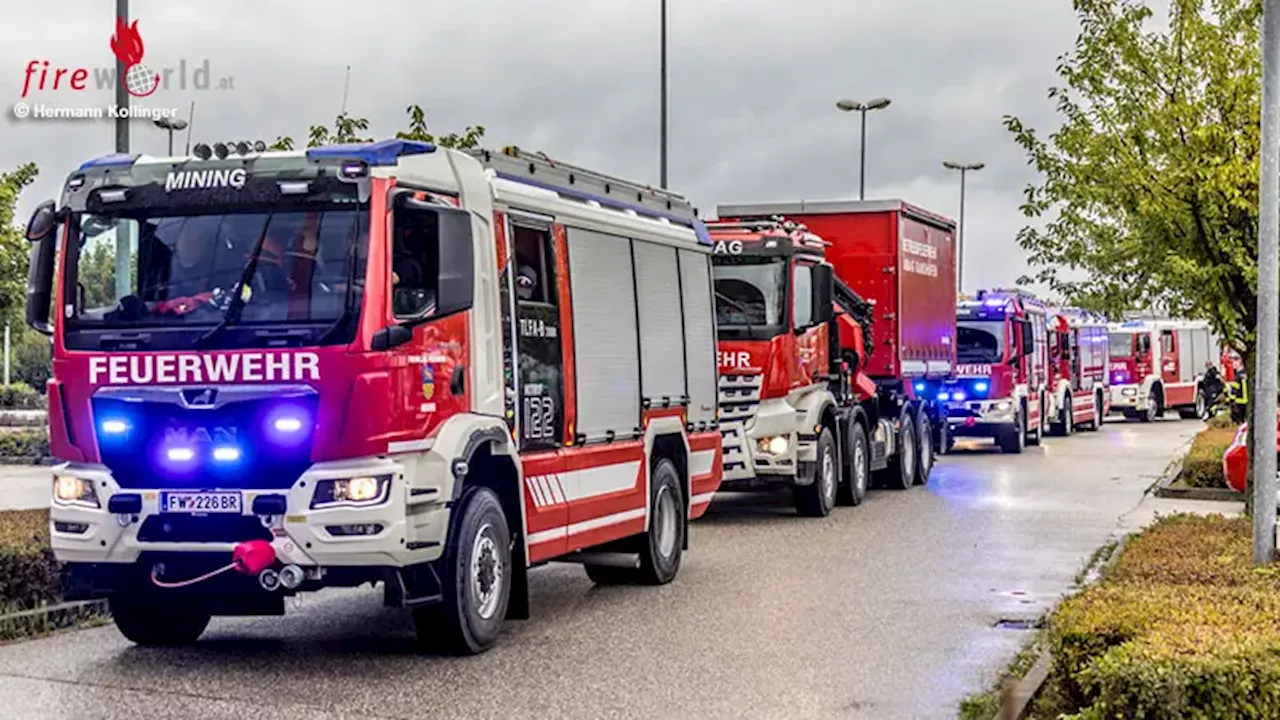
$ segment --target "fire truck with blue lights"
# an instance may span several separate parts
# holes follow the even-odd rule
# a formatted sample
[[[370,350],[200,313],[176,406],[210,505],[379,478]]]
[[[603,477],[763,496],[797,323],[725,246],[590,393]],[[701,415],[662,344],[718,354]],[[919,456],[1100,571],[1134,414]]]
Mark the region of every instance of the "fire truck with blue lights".
[[[931,388],[947,408],[948,437],[992,437],[1004,453],[1021,453],[1027,444],[1038,445],[1045,429],[1049,364],[1047,340],[1048,310],[1033,293],[1017,288],[984,290],[957,303],[957,355],[956,380]]]
[[[197,145],[194,157],[108,156],[86,162],[68,177],[59,202],[42,203],[27,226],[31,250],[27,322],[53,338],[54,372],[48,387],[51,448],[55,457],[51,522],[52,551],[69,567],[72,597],[106,596],[122,634],[140,645],[184,644],[197,640],[213,615],[282,615],[286,596],[313,589],[381,584],[386,604],[412,609],[420,639],[469,655],[492,646],[506,617],[528,617],[526,568],[557,559],[581,563],[595,582],[669,583],[680,567],[688,520],[703,515],[721,479],[710,240],[684,198],[519,151],[455,151],[417,142],[390,140],[277,153]]]
[[[1204,417],[1208,401],[1200,386],[1206,364],[1218,362],[1220,341],[1205,321],[1156,319],[1152,320],[1132,320],[1110,324],[1109,332],[1111,412],[1144,422],[1149,422],[1163,416],[1167,410],[1175,410],[1182,419]]]
[[[948,376],[953,364],[954,306],[953,224],[948,220],[898,201],[739,205],[718,207],[720,220],[707,225],[715,244],[713,263],[717,309],[725,490],[792,488],[798,513],[824,517],[838,504],[857,505],[865,498],[873,471],[890,487],[904,489],[926,482],[934,463],[940,415],[936,401],[916,393],[912,381]]]
[[[1104,317],[1077,308],[1063,308],[1052,311],[1049,324],[1049,351],[1050,365],[1048,398],[1046,415],[1055,434],[1068,436],[1078,427],[1088,430],[1100,430],[1110,407],[1111,400],[1108,385],[1108,323]]]

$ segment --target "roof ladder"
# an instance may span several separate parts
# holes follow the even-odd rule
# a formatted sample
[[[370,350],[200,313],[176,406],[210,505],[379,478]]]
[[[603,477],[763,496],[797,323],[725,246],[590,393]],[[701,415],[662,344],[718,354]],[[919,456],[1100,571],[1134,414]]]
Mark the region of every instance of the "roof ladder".
[[[518,182],[542,185],[571,197],[578,195],[578,199],[610,200],[621,205],[634,206],[689,220],[696,219],[697,213],[691,203],[681,194],[626,180],[551,159],[544,154],[524,151],[514,146],[508,146],[497,152],[481,149],[471,149],[464,151],[504,178]]]

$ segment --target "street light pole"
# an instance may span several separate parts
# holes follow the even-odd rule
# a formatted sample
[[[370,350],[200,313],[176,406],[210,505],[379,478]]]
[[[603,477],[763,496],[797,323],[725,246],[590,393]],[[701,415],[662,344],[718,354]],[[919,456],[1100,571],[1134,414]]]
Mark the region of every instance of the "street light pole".
[[[174,132],[184,130],[188,125],[187,121],[180,118],[159,117],[153,121],[156,126],[168,131],[168,156],[172,157],[174,152],[173,145]]]
[[[865,103],[847,99],[839,100],[836,105],[839,110],[846,112],[858,111],[860,115],[860,181],[859,200],[865,199],[866,136],[866,116],[868,111],[882,109],[888,107],[891,102],[889,98],[877,98]]]
[[[956,249],[957,277],[957,292],[963,292],[963,261],[965,218],[965,206],[966,176],[968,171],[978,171],[985,167],[985,163],[960,163],[952,161],[944,161],[943,166],[948,169],[959,171],[960,175],[960,205]]]
[[[115,103],[120,112],[115,122],[115,152],[120,153],[128,153],[130,148],[129,123],[127,116],[127,110],[129,106],[129,95],[126,88],[125,79],[126,68],[123,59],[116,57],[116,74]],[[116,28],[128,25],[128,0],[116,0]]]
[[[667,77],[667,0],[660,0],[660,130],[660,187],[665,190],[668,185],[668,100]]]
[[[1278,300],[1280,281],[1278,250],[1280,243],[1280,0],[1264,0],[1261,40],[1262,68],[1260,210],[1258,258],[1257,333],[1253,427],[1252,469],[1253,477],[1253,559],[1256,565],[1272,563],[1276,548],[1277,489],[1276,484],[1277,458],[1270,430],[1277,417],[1277,336],[1280,319]]]

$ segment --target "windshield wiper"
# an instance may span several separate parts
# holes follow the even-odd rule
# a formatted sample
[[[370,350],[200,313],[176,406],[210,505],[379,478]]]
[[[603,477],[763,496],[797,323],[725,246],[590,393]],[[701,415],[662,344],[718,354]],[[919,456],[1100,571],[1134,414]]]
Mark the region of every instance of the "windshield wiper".
[[[754,338],[756,334],[754,325],[750,320],[750,311],[740,302],[724,294],[716,289],[715,294],[716,298],[727,303],[742,313],[743,317],[744,323],[750,336]]]
[[[245,290],[256,271],[256,266],[266,238],[271,219],[269,216],[267,221],[250,257],[234,287],[232,297],[221,321],[193,343],[192,348],[197,349],[202,349],[214,338],[222,333],[231,324],[238,322],[244,306],[247,301],[245,297]]]

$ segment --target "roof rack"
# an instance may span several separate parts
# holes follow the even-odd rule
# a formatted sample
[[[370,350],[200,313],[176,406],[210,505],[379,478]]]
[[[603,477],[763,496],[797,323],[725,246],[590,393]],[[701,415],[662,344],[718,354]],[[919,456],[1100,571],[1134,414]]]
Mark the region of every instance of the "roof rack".
[[[515,146],[507,146],[498,152],[477,148],[464,151],[505,179],[544,187],[583,199],[594,200],[607,204],[635,206],[674,216],[686,220],[697,219],[697,212],[685,197],[677,193],[630,181],[554,160],[544,154],[524,151]]]

